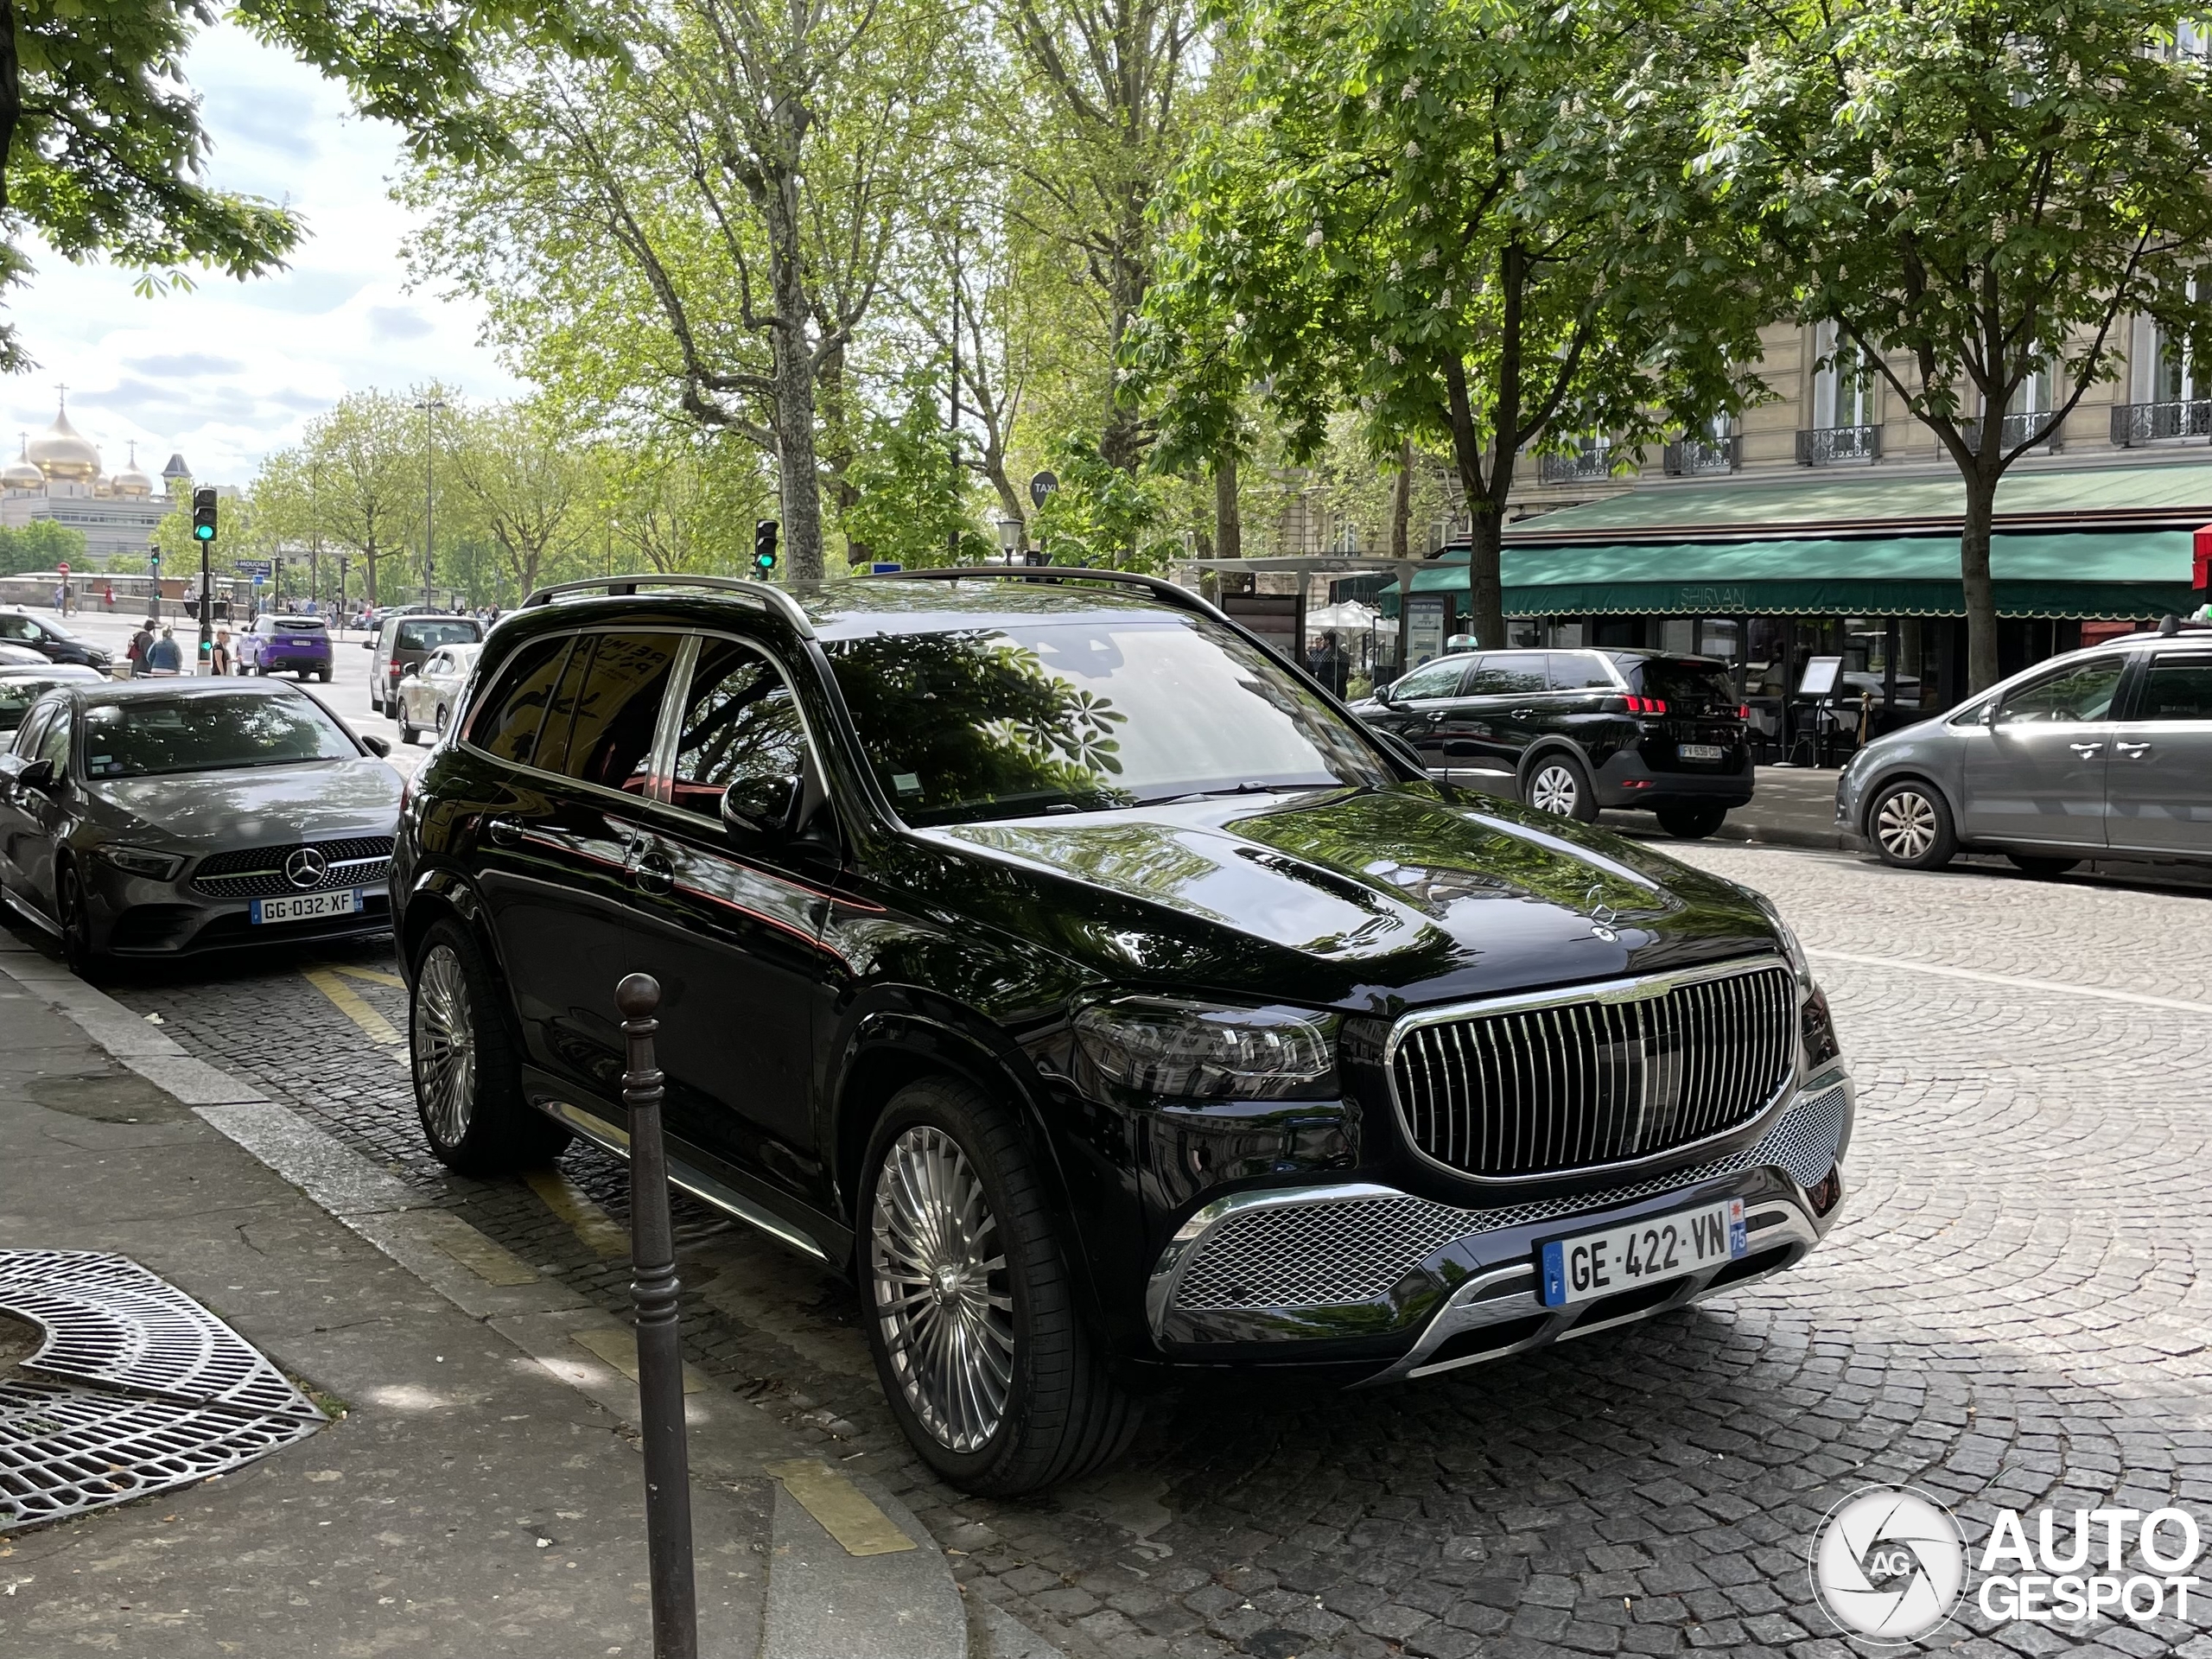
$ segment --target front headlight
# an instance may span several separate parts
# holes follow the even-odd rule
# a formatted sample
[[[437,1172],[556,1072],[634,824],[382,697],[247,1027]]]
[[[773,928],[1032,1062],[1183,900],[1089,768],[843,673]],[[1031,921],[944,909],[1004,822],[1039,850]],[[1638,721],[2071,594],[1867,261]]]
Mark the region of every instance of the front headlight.
[[[1073,1018],[1076,1036],[1086,1058],[1111,1082],[1149,1094],[1181,1098],[1274,1099],[1331,1093],[1335,1086],[1336,1017],[1285,1008],[1243,1008],[1166,999],[1132,997],[1084,1007]]]
[[[149,849],[118,844],[99,847],[98,855],[114,867],[130,874],[164,880],[172,879],[181,868],[183,861],[179,857]]]

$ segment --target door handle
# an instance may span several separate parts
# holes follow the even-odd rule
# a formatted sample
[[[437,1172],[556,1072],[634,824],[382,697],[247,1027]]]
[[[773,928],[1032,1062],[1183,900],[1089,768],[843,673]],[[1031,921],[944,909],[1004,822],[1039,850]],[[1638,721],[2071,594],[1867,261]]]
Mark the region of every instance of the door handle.
[[[1532,709],[1524,708],[1514,709],[1510,717],[1517,720],[1527,720],[1534,717],[1535,711]]]
[[[2103,744],[2100,742],[2077,742],[2068,745],[2076,754],[2085,759],[2093,757],[2102,750]]]
[[[486,827],[490,839],[497,845],[506,847],[517,845],[522,838],[522,827],[513,820],[501,817],[495,817],[488,821]]]
[[[2152,746],[2149,742],[2133,743],[2120,740],[2116,744],[2116,748],[2120,754],[2128,758],[2139,758],[2150,753]]]
[[[1446,718],[1441,711],[1432,711],[1426,714],[1423,717],[1427,722],[1433,725],[1440,723]]]
[[[672,861],[664,854],[656,850],[648,850],[637,856],[632,867],[632,881],[641,893],[661,894],[670,892],[673,887],[674,869]]]

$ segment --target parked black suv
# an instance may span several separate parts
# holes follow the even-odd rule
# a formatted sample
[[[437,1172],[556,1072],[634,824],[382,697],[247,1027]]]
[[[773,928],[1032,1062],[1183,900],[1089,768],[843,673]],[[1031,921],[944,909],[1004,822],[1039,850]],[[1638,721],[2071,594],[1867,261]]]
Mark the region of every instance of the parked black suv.
[[[1353,711],[1415,749],[1433,777],[1515,796],[1545,811],[1591,823],[1603,807],[1653,810],[1662,829],[1684,840],[1707,836],[1753,794],[1754,772],[1749,752],[1747,712],[1737,703],[1726,666],[1714,660],[1625,649],[1493,650],[1453,654],[1421,664]]]
[[[885,1390],[913,1443],[946,1478],[980,1491],[1035,1489],[1110,1458],[1133,1432],[1142,1388],[1178,1365],[1325,1365],[1353,1382],[1417,1376],[1640,1318],[1793,1264],[1827,1231],[1840,1202],[1853,1092],[1803,955],[1764,899],[1639,845],[1425,778],[1306,677],[1199,600],[1165,583],[1097,573],[922,572],[852,581],[800,599],[761,584],[692,579],[673,592],[550,589],[492,631],[467,708],[411,782],[391,879],[423,1125],[441,1159],[481,1173],[546,1157],[574,1134],[623,1148],[615,984],[641,969],[664,985],[658,1045],[678,1184],[859,1282]]]
[[[111,653],[78,637],[47,617],[33,617],[20,607],[0,610],[0,643],[31,649],[54,663],[90,667],[104,674],[110,671]]]

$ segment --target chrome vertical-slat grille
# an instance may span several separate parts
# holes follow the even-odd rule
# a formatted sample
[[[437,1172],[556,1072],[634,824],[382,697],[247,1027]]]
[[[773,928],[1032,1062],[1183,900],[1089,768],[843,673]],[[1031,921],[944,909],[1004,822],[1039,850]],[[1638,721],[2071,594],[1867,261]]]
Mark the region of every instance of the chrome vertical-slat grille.
[[[1518,1176],[1624,1161],[1699,1142],[1749,1121],[1771,1099],[1790,1071],[1796,1043],[1795,987],[1786,966],[1763,964],[1680,982],[1656,982],[1649,995],[1614,988],[1584,998],[1415,1025],[1403,1034],[1392,1063],[1393,1081],[1404,1128],[1417,1147],[1437,1161],[1478,1176]]]

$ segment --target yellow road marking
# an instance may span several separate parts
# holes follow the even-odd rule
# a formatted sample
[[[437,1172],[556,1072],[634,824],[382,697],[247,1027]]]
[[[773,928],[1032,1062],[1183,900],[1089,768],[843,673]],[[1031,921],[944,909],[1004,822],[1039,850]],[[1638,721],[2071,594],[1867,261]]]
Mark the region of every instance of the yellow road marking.
[[[361,981],[391,988],[405,989],[405,981],[398,976],[351,965],[334,963],[328,965],[328,970]]]
[[[547,1167],[525,1172],[524,1179],[550,1210],[567,1224],[588,1247],[601,1256],[618,1260],[630,1255],[628,1233],[611,1219],[588,1196],[556,1169]]]
[[[381,1014],[334,972],[326,969],[304,969],[304,977],[376,1043],[393,1046],[405,1046],[406,1039]]]
[[[766,1472],[779,1480],[832,1538],[853,1556],[868,1556],[913,1550],[918,1546],[851,1481],[816,1459],[798,1459],[763,1465]]]
[[[569,1333],[570,1340],[588,1351],[634,1383],[640,1379],[634,1332],[626,1328],[594,1327]],[[683,1367],[683,1392],[688,1395],[705,1391],[708,1380],[687,1363]]]

